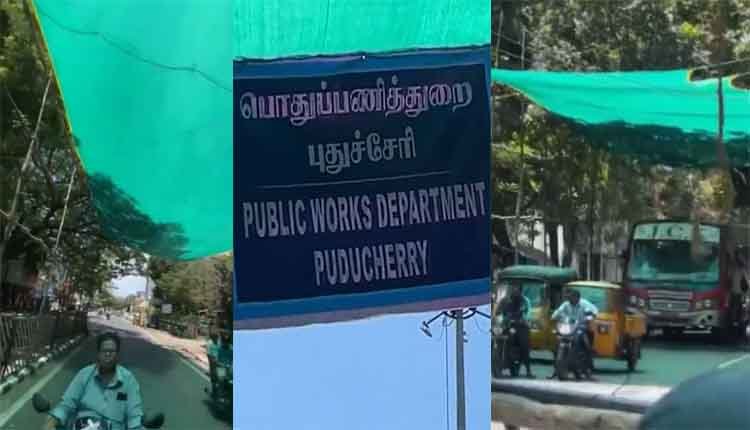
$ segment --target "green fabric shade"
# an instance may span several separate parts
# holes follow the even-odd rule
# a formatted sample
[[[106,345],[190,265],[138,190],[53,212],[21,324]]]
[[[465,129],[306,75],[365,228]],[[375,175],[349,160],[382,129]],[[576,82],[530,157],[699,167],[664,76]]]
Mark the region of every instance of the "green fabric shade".
[[[487,45],[490,41],[490,22],[477,22],[477,17],[490,17],[490,1],[462,0],[354,0],[340,1],[318,0],[269,0],[257,1],[239,0],[234,2],[234,58],[270,59],[283,57],[344,54],[358,52],[377,53],[425,48],[445,48]]]
[[[103,228],[109,236],[137,249],[157,256],[184,259],[199,258],[230,250],[232,246],[232,110],[231,101],[232,75],[231,0],[192,1],[178,4],[173,1],[133,0],[34,0],[35,9],[53,64],[80,159],[86,173]]]
[[[163,0],[33,0],[35,13],[52,61],[82,166],[85,170],[105,233],[131,247],[157,256],[184,259],[200,258],[232,249],[232,60],[238,58],[265,58],[358,52],[383,52],[411,49],[489,44],[489,25],[477,25],[476,16],[489,16],[490,3],[470,0],[399,0],[330,2],[321,0],[197,0],[186,2]]]
[[[716,79],[690,82],[688,70],[644,72],[588,73],[565,72],[518,71],[493,69],[492,82],[512,87],[546,110],[568,121],[575,131],[588,138],[591,143],[615,153],[633,155],[648,162],[677,166],[710,166],[716,163],[716,141],[718,133],[718,83]],[[724,139],[731,162],[736,166],[750,165],[750,92],[733,86],[729,77],[723,80],[724,111]]]

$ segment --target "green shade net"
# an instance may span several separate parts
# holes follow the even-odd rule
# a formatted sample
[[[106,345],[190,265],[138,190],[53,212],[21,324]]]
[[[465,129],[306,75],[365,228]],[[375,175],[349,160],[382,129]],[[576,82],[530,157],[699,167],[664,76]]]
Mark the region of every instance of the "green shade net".
[[[443,48],[486,45],[490,40],[490,1],[462,0],[240,0],[234,2],[234,57],[264,59],[310,55],[328,55],[358,52],[368,52],[372,53],[423,48]]]
[[[489,23],[476,23],[476,17],[489,17],[490,2],[473,0],[351,1],[293,0],[258,1],[252,0],[194,0],[187,2],[165,0],[34,0],[35,11],[53,64],[79,154],[105,231],[109,236],[139,250],[161,257],[188,259],[199,258],[232,249],[232,58],[245,57],[261,58],[358,52],[380,52],[419,48],[452,47],[489,44]]]
[[[647,162],[680,167],[695,166],[699,167],[715,165],[717,161],[716,144],[718,133],[718,83],[716,79],[690,82],[687,70],[648,72],[588,73],[564,72],[516,71],[493,69],[492,82],[512,87],[521,92],[536,104],[567,121],[576,132],[584,136],[590,143],[614,153],[632,155]],[[731,163],[735,166],[750,166],[750,92],[733,86],[729,77],[723,80],[724,114],[724,140]]]
[[[107,235],[141,251],[167,258],[192,259],[230,250],[232,246],[232,113],[231,98],[232,76],[232,2],[228,0],[198,0],[187,2],[167,0],[34,0],[35,12],[51,57],[80,159],[85,171],[102,226]]]

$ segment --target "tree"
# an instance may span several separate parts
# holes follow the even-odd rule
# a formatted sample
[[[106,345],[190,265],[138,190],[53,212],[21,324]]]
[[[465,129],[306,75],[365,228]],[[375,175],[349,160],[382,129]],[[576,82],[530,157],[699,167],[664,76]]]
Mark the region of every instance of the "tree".
[[[70,133],[59,90],[54,84],[50,62],[33,22],[28,2],[21,0],[9,0],[0,4],[0,211],[0,293],[6,306],[15,301],[5,285],[7,261],[21,258],[29,272],[44,270],[44,264],[51,261],[66,267],[74,289],[90,297],[109,276],[127,272],[137,274],[142,257],[103,235],[96,208],[92,204],[88,178],[80,165],[74,147],[74,138]]]
[[[494,120],[492,161],[493,175],[493,212],[512,215],[519,188],[520,169],[525,166],[523,213],[539,212],[545,217],[554,256],[557,224],[563,224],[566,244],[574,243],[582,226],[592,227],[592,219],[631,221],[657,215],[716,217],[731,201],[731,185],[726,177],[720,178],[713,172],[679,169],[664,171],[633,158],[621,157],[592,148],[592,142],[572,132],[564,122],[535,107],[533,103],[511,89],[495,85],[493,109]],[[697,66],[750,52],[750,19],[750,3],[746,0],[723,0],[720,8],[706,7],[706,2],[694,0],[625,1],[576,0],[519,2],[494,0],[492,8],[493,32],[493,61],[495,66],[510,69],[526,68],[567,71],[601,71],[662,70]],[[679,180],[691,178],[701,192],[696,195],[691,188],[677,186]],[[570,262],[570,252],[566,249],[565,264]]]
[[[218,325],[227,328],[231,328],[232,278],[232,255],[222,255],[196,261],[173,263],[159,259],[150,259],[149,264],[149,273],[157,286],[154,291],[154,296],[159,298],[165,302],[172,304],[175,312],[179,316],[195,315],[201,310],[207,310],[218,313],[222,321],[217,321]]]

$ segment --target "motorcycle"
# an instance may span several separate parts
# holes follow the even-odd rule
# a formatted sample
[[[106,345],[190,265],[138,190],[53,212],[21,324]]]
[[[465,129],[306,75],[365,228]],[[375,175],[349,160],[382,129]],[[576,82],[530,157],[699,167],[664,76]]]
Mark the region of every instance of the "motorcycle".
[[[743,317],[742,319],[742,323],[744,330],[743,336],[743,340],[742,344],[746,350],[750,350],[750,296],[745,295],[743,299],[742,308],[742,313]]]
[[[86,411],[78,414],[73,418],[57,427],[58,430],[107,430],[111,428],[111,423],[104,417],[92,411]],[[142,418],[142,427],[149,429],[158,429],[162,427],[165,420],[164,414],[160,413],[154,414],[145,414]],[[35,393],[32,398],[32,405],[36,411],[41,414],[47,414],[51,409],[51,404],[41,393]]]
[[[211,386],[203,389],[210,397],[212,403],[218,412],[223,413],[232,413],[233,391],[233,377],[232,364],[230,360],[223,359],[210,356],[209,358],[210,368]]]
[[[503,370],[508,369],[512,377],[518,377],[520,372],[521,362],[520,346],[517,336],[518,328],[517,330],[518,321],[505,321],[501,320],[497,327],[493,327],[493,340],[495,343],[495,357],[492,359],[496,377],[502,376]]]
[[[570,372],[574,373],[579,380],[581,373],[590,376],[591,370],[589,363],[589,359],[583,345],[583,336],[588,336],[589,326],[590,322],[594,320],[594,315],[590,313],[586,313],[584,320],[576,324],[575,320],[571,319],[562,320],[557,323],[556,329],[556,333],[558,337],[558,343],[555,360],[555,373],[560,381],[566,381]]]

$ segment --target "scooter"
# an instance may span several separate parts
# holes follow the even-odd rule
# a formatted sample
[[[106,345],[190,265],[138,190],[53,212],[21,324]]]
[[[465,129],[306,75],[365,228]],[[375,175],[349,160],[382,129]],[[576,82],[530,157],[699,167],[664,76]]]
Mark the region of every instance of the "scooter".
[[[92,411],[79,412],[74,418],[56,428],[59,430],[109,430],[112,424],[104,417]],[[154,414],[147,414],[142,417],[142,427],[149,429],[158,429],[163,426],[165,419],[163,412]],[[32,405],[37,412],[41,414],[47,414],[51,409],[51,404],[41,393],[35,393],[32,398]]]
[[[572,319],[561,320],[557,324],[556,329],[556,333],[558,337],[558,343],[555,360],[555,373],[559,380],[563,381],[567,380],[570,372],[574,372],[576,379],[580,379],[581,373],[590,376],[591,371],[587,354],[583,346],[583,336],[588,336],[589,323],[594,320],[594,315],[590,313],[586,313],[585,319],[578,324]]]
[[[521,359],[520,348],[517,336],[518,331],[517,327],[518,321],[507,321],[501,320],[497,327],[493,327],[493,335],[495,346],[495,355],[492,360],[493,364],[493,369],[496,377],[501,377],[504,370],[509,369],[511,377],[518,377],[520,372],[521,364]]]
[[[204,389],[205,393],[209,396],[214,407],[219,413],[232,413],[233,397],[233,374],[231,361],[218,359],[209,355],[211,386]]]
[[[742,322],[743,328],[742,345],[745,350],[750,350],[750,296],[746,295],[743,299],[742,310],[742,316],[743,314]]]

